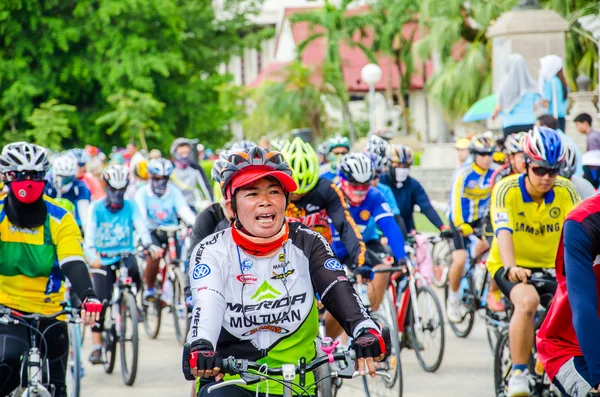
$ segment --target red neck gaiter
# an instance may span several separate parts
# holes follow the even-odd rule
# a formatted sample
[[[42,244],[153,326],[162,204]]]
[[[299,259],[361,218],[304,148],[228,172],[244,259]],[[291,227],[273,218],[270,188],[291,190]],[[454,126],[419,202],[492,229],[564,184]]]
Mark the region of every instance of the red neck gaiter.
[[[287,242],[289,229],[286,221],[283,228],[274,236],[267,238],[262,238],[251,236],[243,231],[238,229],[234,225],[232,228],[232,234],[234,241],[238,247],[242,248],[245,252],[251,255],[260,257],[263,256],[268,256],[274,253],[282,247]]]

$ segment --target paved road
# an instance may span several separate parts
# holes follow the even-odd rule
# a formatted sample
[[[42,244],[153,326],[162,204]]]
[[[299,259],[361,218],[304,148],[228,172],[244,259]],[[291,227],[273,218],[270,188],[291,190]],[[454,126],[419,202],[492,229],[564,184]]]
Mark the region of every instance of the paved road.
[[[413,351],[402,350],[403,373],[405,382],[404,397],[437,397],[441,395],[451,397],[455,396],[468,397],[493,397],[493,359],[487,343],[483,321],[479,317],[472,333],[467,339],[458,339],[446,325],[446,346],[445,355],[440,369],[434,374],[426,373],[420,368]],[[114,373],[108,376],[100,366],[92,367],[86,360],[85,365],[85,376],[83,380],[83,396],[88,397],[124,396],[131,397],[186,397],[190,395],[190,384],[185,381],[181,372],[181,349],[176,343],[170,318],[167,319],[157,340],[149,340],[140,326],[142,341],[140,348],[140,359],[137,379],[133,387],[125,386],[122,381],[118,356]],[[362,391],[357,385],[349,384],[342,389],[342,397],[363,397]],[[84,344],[84,359],[87,360],[90,347],[89,332],[86,332],[87,339]]]

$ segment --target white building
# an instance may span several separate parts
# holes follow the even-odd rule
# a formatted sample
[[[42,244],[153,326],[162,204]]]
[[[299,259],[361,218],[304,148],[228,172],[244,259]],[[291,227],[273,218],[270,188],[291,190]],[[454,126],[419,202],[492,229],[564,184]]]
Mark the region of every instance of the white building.
[[[321,0],[265,0],[260,14],[254,20],[258,25],[275,28],[276,33],[273,38],[264,42],[261,51],[246,49],[241,56],[234,56],[227,65],[223,65],[222,72],[232,73],[234,81],[238,85],[259,86],[264,80],[277,79],[277,74],[290,62],[297,58],[296,45],[312,33],[308,25],[301,23],[292,25],[289,20],[290,15],[311,8],[320,8],[325,2]],[[422,75],[415,75],[411,80],[411,90],[406,99],[411,110],[412,124],[421,137],[434,142],[447,140],[449,136],[449,128],[443,117],[443,110],[432,101],[427,99],[423,89],[424,83]],[[368,86],[360,80],[360,69],[369,62],[359,49],[342,45],[341,49],[344,68],[344,77],[352,98],[350,108],[355,120],[367,120],[367,103],[362,99],[367,97]],[[384,72],[382,80],[376,86],[377,93],[376,104],[376,119],[378,128],[383,126],[390,120],[393,127],[399,127],[400,117],[400,110],[396,103],[391,105],[384,97],[385,90],[391,84],[394,90],[399,85],[399,76],[391,59],[381,56],[379,63]],[[324,39],[319,39],[307,46],[302,58],[303,63],[313,67],[317,74],[325,53]],[[331,119],[341,119],[341,113],[333,107],[328,106],[328,112]],[[360,7],[369,1],[353,2],[353,12],[364,12],[366,8]],[[432,62],[427,62],[424,68],[428,77],[433,71]],[[215,0],[216,6],[221,6],[227,0]],[[241,126],[235,128],[235,134],[242,135]]]

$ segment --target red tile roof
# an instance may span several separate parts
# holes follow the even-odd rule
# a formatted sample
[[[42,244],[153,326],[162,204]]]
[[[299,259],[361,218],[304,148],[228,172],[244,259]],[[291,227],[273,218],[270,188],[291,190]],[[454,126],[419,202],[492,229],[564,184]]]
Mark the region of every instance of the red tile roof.
[[[359,47],[352,47],[343,42],[340,46],[344,78],[349,92],[359,92],[368,91],[368,85],[361,80],[360,72],[363,67],[370,62]],[[303,64],[314,67],[313,83],[319,86],[322,82],[322,66],[324,62],[326,49],[326,38],[322,37],[315,40],[308,44],[301,57]],[[391,87],[396,90],[399,84],[399,75],[396,67],[393,58],[379,53],[377,57],[378,63],[382,70],[382,78],[376,85],[376,90],[385,90],[388,85],[388,82],[391,78]],[[281,71],[287,63],[277,62],[271,62],[249,86],[257,87],[265,80],[281,81],[283,79]],[[291,25],[294,41],[297,45],[315,33],[323,32],[323,28],[319,26],[312,27],[307,21]],[[418,41],[421,37],[417,23],[403,25],[403,37],[408,38],[414,33],[413,41]],[[424,84],[422,74],[418,68],[411,78],[411,90],[422,89]],[[369,47],[373,40],[372,31],[367,30],[362,38],[357,32],[353,41],[359,41]],[[284,12],[284,19],[288,19],[292,14],[316,10],[321,7],[312,8],[286,8]],[[425,66],[427,78],[433,73],[433,66],[431,61],[426,61]],[[365,12],[368,8],[364,6],[347,12],[351,15]]]

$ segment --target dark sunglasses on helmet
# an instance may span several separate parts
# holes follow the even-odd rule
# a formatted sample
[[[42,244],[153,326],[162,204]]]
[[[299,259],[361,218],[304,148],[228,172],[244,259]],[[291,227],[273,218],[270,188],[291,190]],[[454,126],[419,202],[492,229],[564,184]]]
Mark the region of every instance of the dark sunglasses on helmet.
[[[15,182],[27,180],[40,181],[44,181],[45,172],[41,171],[11,171],[7,173],[6,172],[7,180],[10,182],[17,181]]]
[[[536,167],[531,167],[531,169],[536,176],[542,177],[548,174],[550,177],[554,177],[558,175],[560,171],[560,168],[556,168]]]

